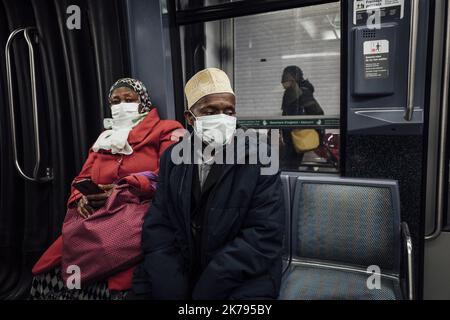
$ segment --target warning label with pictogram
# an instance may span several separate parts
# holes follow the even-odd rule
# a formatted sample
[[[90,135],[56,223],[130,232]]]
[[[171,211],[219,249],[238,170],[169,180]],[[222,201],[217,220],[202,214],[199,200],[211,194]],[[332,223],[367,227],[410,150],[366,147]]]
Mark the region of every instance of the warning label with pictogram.
[[[390,74],[390,69],[389,67],[390,63],[389,44],[389,40],[377,40],[375,41],[368,41],[364,42],[364,65],[365,79],[384,79],[389,78]]]

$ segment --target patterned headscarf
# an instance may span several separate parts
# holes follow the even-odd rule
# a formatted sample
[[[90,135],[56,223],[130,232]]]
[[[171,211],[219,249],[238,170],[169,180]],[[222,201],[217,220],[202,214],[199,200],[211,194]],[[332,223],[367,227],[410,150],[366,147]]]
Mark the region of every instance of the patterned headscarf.
[[[132,90],[137,93],[140,99],[140,107],[139,112],[141,113],[150,112],[153,107],[147,89],[144,84],[140,81],[136,79],[128,78],[122,78],[117,81],[110,89],[108,97],[111,99],[112,93],[117,89],[122,87],[126,87]]]

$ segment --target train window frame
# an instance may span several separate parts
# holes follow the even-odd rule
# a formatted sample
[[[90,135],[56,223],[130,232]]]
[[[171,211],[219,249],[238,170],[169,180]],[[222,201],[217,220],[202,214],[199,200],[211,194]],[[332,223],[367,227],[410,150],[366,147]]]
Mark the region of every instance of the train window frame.
[[[215,21],[235,18],[279,11],[313,6],[332,3],[339,3],[342,26],[345,26],[345,20],[348,19],[346,12],[348,5],[346,1],[338,0],[242,0],[216,5],[185,9],[179,9],[174,1],[168,0],[168,7],[172,54],[175,104],[175,109],[176,119],[185,124],[184,114],[185,108],[184,86],[185,78],[185,70],[183,67],[183,54],[181,36],[181,30],[184,26]],[[344,77],[346,61],[345,55],[340,54],[340,66],[341,70],[339,90],[340,94],[339,104],[340,110],[338,125],[334,122],[332,127],[326,129],[333,129],[338,128],[340,131],[340,136],[344,137],[346,125],[345,120],[345,112],[344,108],[345,104],[346,81]],[[345,139],[341,139],[339,150],[340,159],[337,169],[334,173],[342,175],[345,169],[345,156],[342,151],[345,150]],[[341,32],[340,43],[341,41],[340,51],[342,54],[347,42],[345,32]],[[309,124],[309,128],[324,128],[324,123],[320,123]],[[262,127],[253,126],[250,128],[259,129],[271,129],[266,125]],[[260,119],[263,123],[271,120],[269,119]],[[311,168],[311,172],[316,172],[315,168]],[[303,171],[299,169],[294,171]]]
[[[176,2],[176,7],[177,11],[190,10],[194,9],[207,8],[221,5],[230,3],[232,2],[245,1],[247,0],[175,0]]]

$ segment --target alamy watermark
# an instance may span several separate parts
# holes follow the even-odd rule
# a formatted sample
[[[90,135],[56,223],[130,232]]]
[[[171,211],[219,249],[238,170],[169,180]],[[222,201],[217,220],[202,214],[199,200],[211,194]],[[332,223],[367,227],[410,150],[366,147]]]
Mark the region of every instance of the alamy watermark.
[[[66,279],[66,287],[70,290],[81,290],[81,268],[76,265],[71,265],[67,267],[66,273],[71,275]],[[372,265],[368,267],[366,272],[369,276],[366,281],[366,285],[367,289],[371,290],[381,290],[381,268],[376,265]]]
[[[69,15],[66,21],[66,25],[69,30],[80,30],[81,28],[81,10],[79,6],[75,5],[71,5],[67,7],[66,11],[67,15]]]
[[[367,28],[371,30],[380,29],[381,29],[381,10],[378,8],[373,8],[371,9],[367,9],[367,17],[368,15],[367,22]]]
[[[71,275],[67,278],[66,283],[66,287],[70,290],[80,290],[81,288],[81,269],[79,266],[75,265],[71,265],[67,267],[66,273]]]
[[[381,290],[381,269],[378,265],[373,265],[368,267],[366,272],[370,275],[366,281],[366,285],[369,290]]]
[[[171,155],[171,159],[174,164],[235,164],[239,165],[244,164],[261,166],[261,175],[274,175],[278,173],[279,169],[279,153],[280,131],[276,129],[271,130],[266,134],[254,129],[242,130],[244,129],[237,129],[231,141],[225,145],[212,143],[205,143],[203,138],[194,134],[190,134],[186,131],[181,142],[172,149]],[[223,134],[220,130],[215,130],[213,134],[217,141],[224,141]]]

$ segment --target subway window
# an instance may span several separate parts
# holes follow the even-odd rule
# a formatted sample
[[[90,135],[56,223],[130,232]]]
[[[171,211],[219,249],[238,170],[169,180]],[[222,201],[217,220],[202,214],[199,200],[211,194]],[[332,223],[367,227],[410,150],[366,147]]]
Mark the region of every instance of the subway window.
[[[188,24],[180,27],[180,34],[184,82],[201,69],[208,67],[215,67],[226,71],[232,80],[237,99],[237,114],[239,122],[244,127],[267,130],[280,129],[280,161],[281,169],[286,171],[339,172],[340,120],[340,82],[341,10],[339,2],[328,3],[227,19]]]

